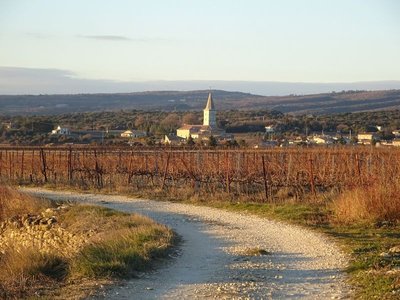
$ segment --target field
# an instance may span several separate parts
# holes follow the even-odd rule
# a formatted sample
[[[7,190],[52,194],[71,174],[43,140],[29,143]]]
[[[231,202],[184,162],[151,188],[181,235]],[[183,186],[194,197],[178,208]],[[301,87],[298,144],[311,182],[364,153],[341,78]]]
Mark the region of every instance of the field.
[[[82,188],[113,189],[125,188],[135,190],[150,188],[167,189],[191,189],[195,192],[212,193],[224,192],[228,194],[249,196],[252,200],[267,201],[276,201],[284,189],[300,201],[306,194],[310,195],[335,189],[341,191],[356,188],[367,188],[376,183],[391,182],[400,179],[400,151],[393,149],[377,149],[366,147],[342,148],[324,148],[276,149],[263,151],[245,150],[145,150],[124,148],[48,148],[30,147],[10,148],[0,148],[0,177],[2,181],[23,184],[46,184],[78,186]]]
[[[371,147],[315,148],[302,148],[259,150],[201,150],[109,148],[89,147],[85,148],[71,147],[58,148],[20,147],[5,147],[0,149],[0,180],[12,184],[45,186],[55,188],[68,188],[93,191],[126,193],[145,197],[186,201],[275,218],[317,228],[340,240],[353,258],[349,270],[354,285],[358,287],[360,297],[366,299],[388,295],[399,290],[399,279],[397,271],[400,261],[398,255],[384,257],[389,250],[398,245],[398,232],[400,216],[400,151],[396,149],[386,149]]]

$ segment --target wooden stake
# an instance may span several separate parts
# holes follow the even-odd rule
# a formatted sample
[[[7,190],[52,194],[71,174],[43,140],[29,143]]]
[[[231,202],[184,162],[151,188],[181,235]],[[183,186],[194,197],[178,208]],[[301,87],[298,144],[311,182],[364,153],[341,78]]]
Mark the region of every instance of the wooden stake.
[[[267,177],[265,163],[265,159],[263,154],[262,157],[262,162],[263,172],[263,176],[265,192],[265,198],[267,202],[269,198],[268,191],[268,182]]]
[[[168,153],[167,159],[164,171],[163,179],[161,189],[163,190],[165,186],[165,183],[168,170],[170,157],[170,153]]]

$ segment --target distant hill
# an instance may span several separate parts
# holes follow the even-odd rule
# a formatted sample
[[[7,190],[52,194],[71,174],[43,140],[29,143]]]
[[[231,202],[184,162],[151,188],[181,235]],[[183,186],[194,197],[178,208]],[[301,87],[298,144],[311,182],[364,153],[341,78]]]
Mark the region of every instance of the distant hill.
[[[52,95],[0,95],[0,115],[44,115],[74,112],[109,111],[125,109],[178,111],[189,110],[203,110],[209,90],[198,90],[196,91],[167,91],[124,93],[96,94]],[[300,114],[305,113],[320,114],[395,109],[400,108],[400,90],[364,91],[351,91],[336,93],[330,93],[306,95],[274,96],[263,96],[239,92],[231,92],[220,90],[212,90],[217,109],[224,110],[238,109],[243,110],[253,110],[262,109],[277,110],[282,112]]]

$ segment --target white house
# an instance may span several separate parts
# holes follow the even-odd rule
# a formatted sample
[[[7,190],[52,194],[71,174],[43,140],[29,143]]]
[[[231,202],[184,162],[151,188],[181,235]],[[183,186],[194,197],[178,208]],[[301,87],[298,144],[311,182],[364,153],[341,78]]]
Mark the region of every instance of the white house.
[[[275,131],[275,129],[273,125],[267,125],[269,126],[265,126],[265,132],[268,133],[274,133]]]
[[[54,135],[70,135],[70,129],[68,128],[66,128],[59,126],[57,128],[51,131],[51,134]]]
[[[137,130],[127,130],[122,133],[121,132],[121,137],[126,138],[135,138],[146,137],[146,132]]]
[[[315,135],[317,136],[313,136],[312,141],[313,142],[317,144],[323,144],[327,145],[332,144],[334,143],[334,139],[330,136],[322,135]]]
[[[165,135],[163,140],[162,142],[167,145],[181,145],[185,143],[186,139],[184,138],[173,135]]]
[[[377,137],[376,133],[360,133],[357,135],[358,143],[360,144],[364,144],[368,145],[372,144],[373,140],[376,140],[377,138]]]
[[[396,138],[400,137],[400,130],[398,129],[395,130],[391,132],[393,133],[391,134],[395,135]]]
[[[12,129],[12,122],[3,122],[2,127],[3,125],[3,128],[8,130],[11,129]]]

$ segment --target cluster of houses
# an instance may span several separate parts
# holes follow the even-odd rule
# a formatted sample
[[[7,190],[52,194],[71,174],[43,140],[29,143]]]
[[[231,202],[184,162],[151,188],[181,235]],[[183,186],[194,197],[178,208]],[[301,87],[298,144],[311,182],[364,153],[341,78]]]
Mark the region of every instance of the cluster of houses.
[[[264,127],[266,136],[270,136],[271,140],[262,142],[254,148],[280,146],[280,147],[300,145],[324,145],[326,146],[338,144],[347,145],[365,145],[386,146],[400,146],[400,130],[396,130],[392,132],[394,138],[390,140],[382,140],[380,134],[383,130],[382,126],[376,126],[379,132],[369,132],[359,133],[353,137],[351,133],[349,135],[345,135],[334,133],[326,134],[315,134],[305,137],[298,136],[293,139],[273,140],[272,137],[275,132],[274,125]]]
[[[201,141],[208,141],[212,135],[217,141],[233,140],[233,136],[227,133],[222,129],[217,126],[216,115],[216,111],[211,93],[209,93],[206,106],[204,110],[204,117],[202,125],[196,124],[184,124],[182,127],[178,128],[176,134],[165,135],[160,143],[172,145],[172,144],[179,145],[185,144],[190,139]],[[80,130],[73,131],[68,128],[59,126],[50,132],[51,135],[64,136],[80,136],[90,134],[92,139],[103,139],[103,138],[111,135],[115,137],[119,137],[129,139],[143,138],[147,136],[146,131],[134,130],[124,130],[126,131],[118,130],[94,131],[84,131]]]
[[[276,132],[275,125],[269,125],[265,127],[264,140],[252,146],[255,148],[283,147],[302,145],[325,145],[327,146],[336,144],[349,145],[353,145],[357,144],[362,145],[391,146],[400,146],[400,130],[396,130],[392,132],[395,138],[388,141],[380,140],[379,133],[383,131],[382,126],[376,126],[378,132],[359,133],[356,137],[352,137],[351,132],[348,136],[340,135],[335,133],[327,134],[315,134],[310,136],[304,137],[299,136],[292,139],[277,140],[273,138]],[[203,111],[203,124],[185,124],[181,127],[177,129],[176,134],[167,134],[160,142],[167,145],[182,145],[187,144],[190,139],[193,142],[206,143],[212,138],[218,143],[233,141],[235,137],[231,134],[227,134],[224,129],[218,127],[216,118],[217,112],[215,108],[214,101],[211,93],[209,93],[206,105]],[[133,144],[135,139],[141,139],[147,137],[147,132],[139,130],[116,130],[94,131],[73,131],[68,128],[59,126],[51,131],[51,135],[66,136],[73,136],[77,137],[85,135],[90,135],[91,140],[97,140],[112,136],[127,139],[129,144]]]
[[[90,136],[90,140],[101,140],[107,137],[118,137],[131,139],[138,138],[142,138],[147,136],[147,133],[145,131],[135,130],[108,130],[103,131],[99,130],[72,130],[68,128],[59,126],[51,131],[50,135],[57,136],[75,137]]]

